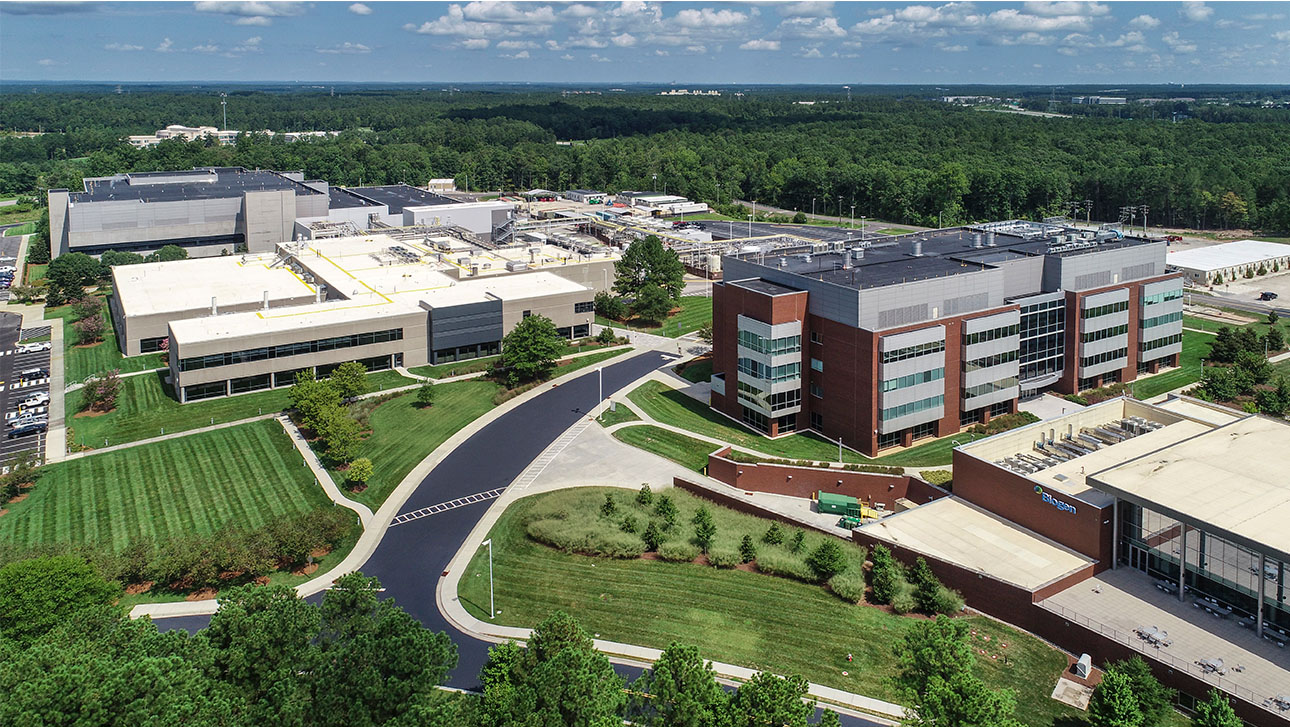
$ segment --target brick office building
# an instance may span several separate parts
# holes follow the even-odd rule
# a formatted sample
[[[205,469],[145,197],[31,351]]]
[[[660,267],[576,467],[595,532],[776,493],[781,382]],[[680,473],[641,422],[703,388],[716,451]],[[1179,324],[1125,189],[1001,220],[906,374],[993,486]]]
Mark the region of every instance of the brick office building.
[[[1021,394],[1050,388],[1070,394],[1176,365],[1181,352],[1182,279],[1165,270],[1166,244],[1123,237],[1116,231],[1088,232],[1053,224],[1011,221],[850,243],[822,243],[731,255],[723,258],[724,282],[714,285],[714,365],[711,406],[772,437],[807,428],[868,454],[928,437],[946,436],[1014,410]]]

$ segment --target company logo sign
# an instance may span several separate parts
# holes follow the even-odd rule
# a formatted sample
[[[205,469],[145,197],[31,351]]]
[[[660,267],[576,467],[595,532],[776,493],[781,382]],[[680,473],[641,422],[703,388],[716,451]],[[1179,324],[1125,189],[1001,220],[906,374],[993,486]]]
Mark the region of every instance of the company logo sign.
[[[1036,485],[1034,489],[1035,493],[1039,495],[1043,501],[1059,510],[1068,512],[1072,514],[1076,514],[1077,508],[1070,504],[1057,499],[1049,494],[1040,486]]]

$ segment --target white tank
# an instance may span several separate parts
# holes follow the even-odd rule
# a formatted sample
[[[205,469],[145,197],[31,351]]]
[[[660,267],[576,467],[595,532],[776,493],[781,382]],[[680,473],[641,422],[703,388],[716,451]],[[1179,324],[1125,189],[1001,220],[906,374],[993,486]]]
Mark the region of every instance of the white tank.
[[[706,256],[706,265],[708,272],[715,273],[721,272],[722,268],[721,263],[721,256],[716,254],[710,254]]]

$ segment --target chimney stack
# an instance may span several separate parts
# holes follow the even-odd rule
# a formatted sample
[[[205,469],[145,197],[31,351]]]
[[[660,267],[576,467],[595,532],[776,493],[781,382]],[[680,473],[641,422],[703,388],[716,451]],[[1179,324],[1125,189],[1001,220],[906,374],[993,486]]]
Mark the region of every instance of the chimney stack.
[[[217,300],[215,296],[212,296],[211,301],[211,315],[213,316],[218,314],[217,307]]]
[[[269,300],[269,291],[263,291],[263,295],[262,310],[268,310],[270,305]]]

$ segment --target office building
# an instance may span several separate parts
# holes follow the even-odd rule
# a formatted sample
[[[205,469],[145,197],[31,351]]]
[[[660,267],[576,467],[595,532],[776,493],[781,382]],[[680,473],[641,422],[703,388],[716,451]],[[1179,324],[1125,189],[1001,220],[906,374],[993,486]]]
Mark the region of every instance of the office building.
[[[1045,389],[1074,393],[1177,365],[1181,351],[1182,279],[1165,269],[1165,243],[1126,238],[1114,230],[1087,232],[1055,224],[1011,221],[855,242],[808,242],[796,248],[758,248],[722,258],[724,281],[714,286],[714,369],[710,402],[715,409],[771,437],[808,428],[866,454],[928,438],[946,436],[1014,410],[1020,395]]]

